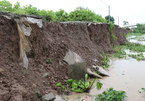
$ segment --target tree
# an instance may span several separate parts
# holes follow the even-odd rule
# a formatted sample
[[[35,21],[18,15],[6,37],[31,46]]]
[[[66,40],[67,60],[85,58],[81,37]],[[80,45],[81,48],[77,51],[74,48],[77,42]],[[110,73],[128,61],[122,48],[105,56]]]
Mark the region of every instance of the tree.
[[[86,8],[79,7],[74,10],[75,11],[70,12],[69,17],[71,22],[72,21],[85,21],[98,22],[104,22],[105,24],[106,20],[101,16],[96,14],[87,8]]]
[[[3,0],[4,1],[0,1],[0,11],[7,12],[11,12],[12,10],[12,5],[9,1]]]
[[[65,11],[61,9],[55,12],[56,17],[56,21],[68,21],[68,17],[69,17],[67,12],[65,12]]]
[[[24,7],[24,11],[28,14],[33,15],[39,15],[39,12],[36,7],[33,7],[32,5],[28,5]]]
[[[115,23],[115,21],[114,17],[110,16],[110,22]],[[105,17],[105,18],[108,24],[109,22],[109,15]]]
[[[129,22],[127,21],[123,21],[123,26],[128,25],[129,25]]]

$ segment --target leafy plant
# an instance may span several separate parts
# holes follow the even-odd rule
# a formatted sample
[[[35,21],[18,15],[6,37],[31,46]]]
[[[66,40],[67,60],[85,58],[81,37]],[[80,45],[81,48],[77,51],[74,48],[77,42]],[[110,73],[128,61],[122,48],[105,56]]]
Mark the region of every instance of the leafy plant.
[[[65,89],[63,85],[61,83],[57,83],[56,86],[60,88],[60,95],[64,89]]]
[[[122,48],[121,46],[116,46],[114,47],[115,53],[114,55],[113,53],[113,57],[120,58],[126,58],[126,53]]]
[[[71,91],[80,93],[84,92],[88,92],[88,91],[91,87],[95,80],[91,81],[88,81],[88,74],[85,75],[85,80],[77,80],[69,79],[65,82],[68,84],[64,85],[61,85],[63,84],[59,83],[55,86],[60,87],[61,91]]]
[[[145,45],[137,44],[139,43],[127,43],[123,45],[120,47],[124,48],[137,52],[145,52]]]
[[[139,53],[141,54],[130,54],[127,56],[134,58],[139,61],[141,60],[145,60],[145,58],[143,54],[144,53]]]
[[[125,99],[126,95],[125,91],[117,91],[112,88],[109,88],[109,89],[105,91],[101,94],[98,95],[96,99],[96,101],[123,101]]]
[[[85,77],[85,81],[81,80],[77,80],[69,79],[67,81],[67,88],[70,89],[75,92],[79,92],[79,93],[87,91],[87,90],[90,86],[90,82],[88,80],[87,82],[88,74],[86,74]]]
[[[100,90],[102,88],[103,84],[102,83],[98,81],[96,84],[97,91],[98,90]]]
[[[109,59],[109,55],[107,53],[106,55],[102,56],[104,55],[100,55],[102,58],[101,63],[103,64],[101,66],[104,68],[108,68],[109,66],[108,62],[111,61]]]
[[[115,21],[114,17],[110,16],[110,22],[115,23]],[[105,17],[105,18],[108,24],[109,22],[109,15]]]

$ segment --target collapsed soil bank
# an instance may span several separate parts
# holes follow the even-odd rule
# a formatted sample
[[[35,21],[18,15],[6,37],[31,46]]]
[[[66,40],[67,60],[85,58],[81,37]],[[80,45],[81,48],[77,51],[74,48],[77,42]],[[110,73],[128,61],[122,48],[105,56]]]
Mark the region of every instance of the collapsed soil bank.
[[[31,47],[31,51],[27,54],[29,61],[29,66],[27,70],[20,66],[19,61],[19,37],[16,22],[12,19],[8,19],[0,15],[0,101],[21,101],[22,99],[28,101],[35,101],[40,100],[35,97],[36,92],[40,92],[42,94],[49,93],[47,92],[52,92],[56,93],[57,89],[55,85],[60,81],[64,81],[68,78],[67,73],[67,64],[63,60],[66,53],[69,49],[75,52],[83,58],[86,62],[89,69],[94,63],[93,59],[101,60],[100,53],[112,52],[113,50],[111,44],[111,38],[110,34],[108,30],[109,24],[97,24],[93,23],[73,22],[66,23],[54,22],[43,22],[43,27],[39,28],[38,26],[33,24],[31,25],[32,31],[31,36],[26,38],[30,41],[29,42]],[[116,45],[122,44],[128,40],[125,39],[125,35],[128,31],[115,26],[113,30],[114,34],[116,35],[117,39],[114,43]],[[46,64],[46,59],[49,58],[52,60],[52,64]],[[42,75],[49,72],[49,77],[45,79]]]

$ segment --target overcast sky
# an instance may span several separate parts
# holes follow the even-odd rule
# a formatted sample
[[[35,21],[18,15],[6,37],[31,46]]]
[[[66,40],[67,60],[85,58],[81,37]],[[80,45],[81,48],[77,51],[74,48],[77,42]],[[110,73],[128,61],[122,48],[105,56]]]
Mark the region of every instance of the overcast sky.
[[[110,5],[111,9],[110,14],[111,12],[111,17],[112,15],[115,19],[115,23],[118,24],[118,16],[119,18],[119,24],[122,26],[124,20],[129,22],[129,24],[144,23],[145,23],[145,0],[8,0],[13,4],[16,3],[18,1],[19,1],[22,6],[29,4],[30,4],[38,8],[39,9],[51,10],[55,11],[60,9],[64,9],[65,11],[69,12],[73,10],[77,7],[87,7],[91,10],[95,12],[95,13],[103,16],[104,18],[107,14],[108,16],[108,5]]]

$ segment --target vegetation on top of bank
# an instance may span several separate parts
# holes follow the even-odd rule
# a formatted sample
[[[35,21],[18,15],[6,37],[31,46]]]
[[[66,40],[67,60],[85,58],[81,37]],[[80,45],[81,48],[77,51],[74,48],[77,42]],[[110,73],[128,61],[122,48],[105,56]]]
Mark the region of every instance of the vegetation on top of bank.
[[[65,11],[61,9],[55,12],[51,10],[49,11],[44,10],[40,10],[35,7],[34,7],[31,5],[27,5],[23,7],[22,8],[19,2],[15,3],[17,4],[12,5],[9,1],[3,0],[1,1],[0,2],[0,11],[5,12],[10,12],[15,14],[19,14],[34,15],[42,16],[43,18],[43,20],[48,21],[52,21],[56,22],[57,21],[61,22],[68,21],[82,21],[97,22],[95,23],[99,22],[106,23],[106,20],[100,15],[96,14],[92,11],[87,8],[77,7],[79,8],[77,8],[73,11],[69,13],[68,13]]]

